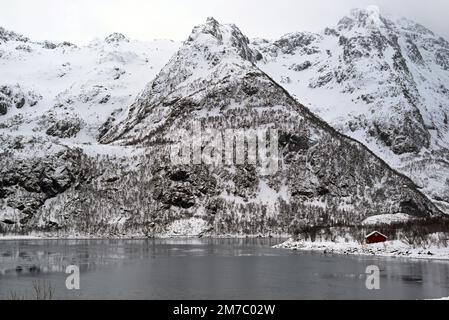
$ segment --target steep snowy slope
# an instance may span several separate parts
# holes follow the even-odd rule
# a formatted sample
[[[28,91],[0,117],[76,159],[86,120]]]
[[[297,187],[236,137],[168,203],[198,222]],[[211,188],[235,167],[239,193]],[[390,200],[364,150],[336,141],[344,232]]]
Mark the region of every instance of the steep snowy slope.
[[[426,28],[405,18],[395,19],[381,15],[378,8],[371,6],[365,9],[355,9],[335,26],[317,34],[302,32],[289,34],[276,41],[256,40],[252,44],[265,56],[259,66],[314,112],[340,131],[362,142],[392,166],[411,177],[429,197],[435,200],[442,208],[446,208],[449,201],[449,126],[448,122],[449,108],[449,43]]]

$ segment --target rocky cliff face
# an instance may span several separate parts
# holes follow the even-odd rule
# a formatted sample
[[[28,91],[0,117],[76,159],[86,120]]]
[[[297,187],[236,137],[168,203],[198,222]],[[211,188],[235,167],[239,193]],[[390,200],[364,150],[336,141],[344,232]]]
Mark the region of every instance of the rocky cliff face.
[[[314,112],[341,132],[351,136],[365,144],[388,163],[411,177],[428,195],[436,200],[449,201],[447,150],[449,99],[447,88],[449,74],[446,61],[448,55],[449,43],[421,25],[403,18],[395,19],[382,15],[375,6],[353,10],[349,16],[343,18],[337,25],[318,34],[300,33],[289,34],[276,41],[255,40],[253,44],[264,56],[259,66]],[[441,208],[447,206],[440,201]]]
[[[79,154],[74,151],[63,151],[49,157],[24,160],[12,159],[8,153],[3,153],[0,157],[2,163],[0,183],[0,200],[3,204],[0,222],[8,226],[14,231],[20,231],[20,226],[26,227],[30,221],[35,218],[40,209],[44,206],[46,202],[67,190],[75,184],[80,174]]]

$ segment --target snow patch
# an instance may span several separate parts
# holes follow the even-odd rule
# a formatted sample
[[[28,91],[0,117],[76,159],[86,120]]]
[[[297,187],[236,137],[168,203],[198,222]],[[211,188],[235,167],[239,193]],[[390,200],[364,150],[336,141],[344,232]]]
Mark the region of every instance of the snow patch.
[[[177,236],[182,236],[191,237],[198,236],[209,228],[207,228],[208,225],[206,221],[202,219],[198,218],[191,218],[189,219],[184,219],[175,221],[171,224],[170,224],[166,233],[166,236],[170,237]]]
[[[407,214],[401,213],[397,213],[399,214],[390,214],[378,215],[370,217],[366,219],[362,222],[362,225],[366,226],[375,225],[390,225],[396,223],[400,223],[409,221],[413,219],[413,217]]]
[[[328,241],[317,242],[303,241],[295,241],[292,239],[273,247],[277,248],[299,251],[319,252],[327,254],[359,255],[366,256],[399,257],[418,259],[445,260],[449,260],[449,247],[445,246],[432,245],[420,246],[413,246],[402,241],[397,240],[374,244],[362,244],[355,242],[348,242],[338,241],[334,242]]]

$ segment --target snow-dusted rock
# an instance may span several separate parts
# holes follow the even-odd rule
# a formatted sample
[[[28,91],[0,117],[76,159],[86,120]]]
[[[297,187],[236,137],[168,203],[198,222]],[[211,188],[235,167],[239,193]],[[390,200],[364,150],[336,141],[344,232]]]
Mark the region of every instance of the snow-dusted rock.
[[[1,27],[0,28],[0,43],[3,42],[13,41],[20,42],[28,42],[29,40],[29,39],[21,35],[11,31],[9,31]]]
[[[449,81],[448,61],[449,43],[421,25],[404,18],[396,18],[385,15],[376,7],[371,6],[365,9],[354,9],[335,26],[316,34],[301,32],[289,34],[276,41],[253,40],[253,46],[263,54],[264,59],[257,65],[287,89],[298,100],[338,130],[362,142],[388,163],[413,179],[429,197],[449,202],[449,185],[445,177],[449,177],[449,169],[446,163],[449,147],[447,143],[449,132],[448,118],[449,110],[449,92],[447,88]]]
[[[73,137],[77,135],[81,129],[81,122],[80,120],[76,118],[71,118],[73,119],[65,119],[59,120],[53,124],[50,128],[47,129],[46,133],[51,136],[62,138],[69,138]]]
[[[119,33],[114,33],[105,38],[105,42],[109,44],[117,43],[122,42],[129,42],[129,38],[128,40],[123,34]]]

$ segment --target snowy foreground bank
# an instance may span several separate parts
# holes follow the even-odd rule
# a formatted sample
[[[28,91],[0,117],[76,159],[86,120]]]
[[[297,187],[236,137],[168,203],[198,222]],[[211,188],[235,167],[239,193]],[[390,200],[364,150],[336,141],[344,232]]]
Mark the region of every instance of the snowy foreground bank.
[[[275,246],[275,248],[303,251],[307,251],[320,252],[328,254],[361,255],[388,257],[401,257],[423,259],[445,260],[449,260],[449,247],[441,245],[414,246],[401,241],[389,241],[384,243],[372,244],[362,244],[354,242],[343,243],[331,242],[321,242],[295,241],[291,239],[283,243]]]

